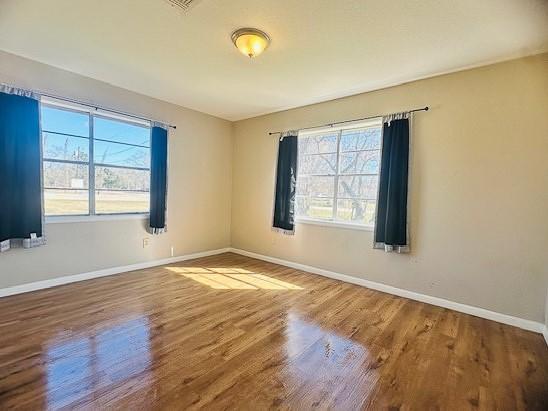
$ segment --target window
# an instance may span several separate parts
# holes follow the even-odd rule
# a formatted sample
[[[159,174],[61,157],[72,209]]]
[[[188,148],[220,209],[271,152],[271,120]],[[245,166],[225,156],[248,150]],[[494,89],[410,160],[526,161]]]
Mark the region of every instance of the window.
[[[150,161],[150,124],[120,117],[111,117],[75,107],[70,107],[47,100],[41,102],[41,118],[44,173],[43,184],[46,216],[73,215],[90,215],[136,213],[149,213]]]
[[[374,227],[380,158],[381,134],[381,119],[370,122],[336,129],[309,131],[299,133],[298,148],[298,171],[296,201],[296,213],[297,221],[336,223]]]

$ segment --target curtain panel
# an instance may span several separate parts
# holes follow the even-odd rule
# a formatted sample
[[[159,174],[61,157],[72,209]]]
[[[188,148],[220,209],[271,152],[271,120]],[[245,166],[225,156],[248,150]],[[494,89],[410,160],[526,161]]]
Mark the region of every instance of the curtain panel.
[[[39,104],[39,96],[29,91],[1,85],[0,90],[0,251],[5,251],[15,247],[31,248],[41,245],[45,242],[43,232],[42,164],[41,153],[41,142]]]
[[[167,205],[167,175],[168,143],[168,132],[166,126],[158,123],[153,123],[151,133],[151,172],[150,195],[150,232],[153,234],[160,234],[167,231],[166,219]]]
[[[383,117],[381,160],[374,240],[374,248],[383,249],[388,252],[409,252],[408,219],[408,179],[410,143],[409,130],[409,113],[399,113]]]
[[[274,211],[273,216],[273,230],[280,232],[284,234],[293,235],[295,230],[294,223],[294,208],[296,189],[297,169],[298,135],[298,131],[289,131],[281,134],[279,142],[278,151],[277,167],[275,191]]]

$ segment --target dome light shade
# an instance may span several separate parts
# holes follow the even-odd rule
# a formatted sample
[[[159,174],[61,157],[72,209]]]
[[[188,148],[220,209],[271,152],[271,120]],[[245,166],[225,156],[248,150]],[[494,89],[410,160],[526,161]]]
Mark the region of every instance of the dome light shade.
[[[264,32],[260,30],[252,28],[241,28],[232,33],[231,37],[234,44],[242,54],[252,58],[262,53],[267,48],[270,43],[270,37]]]

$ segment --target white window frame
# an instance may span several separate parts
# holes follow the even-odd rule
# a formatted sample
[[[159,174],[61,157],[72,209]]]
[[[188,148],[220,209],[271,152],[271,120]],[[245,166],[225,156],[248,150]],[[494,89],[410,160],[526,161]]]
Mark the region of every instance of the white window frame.
[[[381,145],[378,150],[382,152],[382,117],[372,119],[338,126],[317,128],[308,130],[300,131],[297,138],[305,137],[327,132],[332,133],[337,132],[336,171],[334,176],[333,211],[333,218],[329,219],[321,219],[295,215],[295,223],[300,224],[307,224],[321,226],[367,231],[374,231],[374,223],[369,225],[352,222],[348,222],[336,219],[337,211],[338,189],[338,180],[340,176],[339,171],[340,153],[340,144],[342,132],[355,129],[360,129],[377,127],[381,127]],[[375,175],[379,176],[380,170],[380,164],[379,169]],[[297,172],[297,180],[299,177],[299,169]],[[300,157],[298,159],[298,169],[299,167]],[[363,175],[372,175],[364,173]]]
[[[127,116],[73,103],[69,103],[51,98],[43,96],[40,100],[40,107],[45,106],[89,115],[89,155],[88,162],[76,162],[79,164],[84,164],[88,166],[88,214],[77,214],[45,215],[45,224],[103,221],[145,219],[149,217],[151,211],[139,212],[101,213],[97,214],[95,208],[95,168],[96,164],[93,157],[94,141],[93,126],[95,117],[109,119],[149,128],[151,134],[152,126],[151,122]],[[150,164],[148,168],[115,166],[119,168],[150,170]],[[64,160],[55,160],[55,162],[62,163],[75,163],[74,161]],[[53,161],[44,158],[44,154],[42,153],[42,161]],[[46,189],[42,184],[42,193]],[[41,132],[51,132],[47,130],[41,130]],[[149,147],[149,156],[151,151],[151,147]],[[104,166],[112,167],[109,164]]]

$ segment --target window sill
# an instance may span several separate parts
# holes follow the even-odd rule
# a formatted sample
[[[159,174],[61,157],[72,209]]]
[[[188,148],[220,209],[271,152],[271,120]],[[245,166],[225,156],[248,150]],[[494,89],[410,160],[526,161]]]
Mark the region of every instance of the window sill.
[[[360,224],[347,223],[336,221],[321,220],[302,218],[298,218],[295,220],[296,224],[305,224],[316,225],[320,226],[331,227],[364,231],[369,231],[371,232],[375,230],[373,226],[360,225]]]
[[[149,213],[129,213],[127,214],[115,214],[93,215],[77,215],[55,216],[45,216],[45,224],[72,223],[90,222],[109,221],[132,220],[143,220],[149,218]]]

